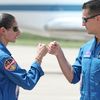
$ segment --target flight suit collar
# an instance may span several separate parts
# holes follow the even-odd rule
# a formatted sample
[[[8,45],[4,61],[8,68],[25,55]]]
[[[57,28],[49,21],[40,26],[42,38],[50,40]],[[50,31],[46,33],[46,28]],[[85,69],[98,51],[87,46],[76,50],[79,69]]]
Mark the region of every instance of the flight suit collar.
[[[0,49],[10,55],[11,55],[11,54],[4,44],[1,42],[0,43]]]

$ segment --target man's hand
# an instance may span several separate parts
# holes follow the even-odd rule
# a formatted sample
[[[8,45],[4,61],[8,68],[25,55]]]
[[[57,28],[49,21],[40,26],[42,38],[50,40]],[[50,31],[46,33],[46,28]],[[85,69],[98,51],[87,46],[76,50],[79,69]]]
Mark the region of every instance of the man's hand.
[[[51,42],[50,42],[48,46],[48,53],[52,54],[56,56],[61,52],[61,49],[59,44],[55,41]]]

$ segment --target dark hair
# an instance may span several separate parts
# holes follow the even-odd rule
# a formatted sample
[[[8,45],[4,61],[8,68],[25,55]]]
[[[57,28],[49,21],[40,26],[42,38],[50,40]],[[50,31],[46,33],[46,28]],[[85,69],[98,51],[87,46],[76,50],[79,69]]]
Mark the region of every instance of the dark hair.
[[[89,14],[92,15],[96,14],[100,14],[100,0],[90,0],[92,1],[85,2],[82,7],[82,9],[89,9]]]
[[[13,26],[14,19],[15,19],[13,15],[7,13],[4,13],[0,14],[0,27],[5,27],[7,29],[11,28],[12,24]]]

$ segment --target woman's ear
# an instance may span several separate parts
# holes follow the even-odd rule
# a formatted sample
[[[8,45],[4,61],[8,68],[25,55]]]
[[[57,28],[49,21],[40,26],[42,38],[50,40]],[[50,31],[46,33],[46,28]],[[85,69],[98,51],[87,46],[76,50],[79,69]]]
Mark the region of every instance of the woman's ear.
[[[1,27],[0,30],[0,34],[5,32],[7,30],[3,27]]]
[[[6,31],[7,30],[3,27],[1,27],[0,30],[0,37],[3,36],[3,35]]]

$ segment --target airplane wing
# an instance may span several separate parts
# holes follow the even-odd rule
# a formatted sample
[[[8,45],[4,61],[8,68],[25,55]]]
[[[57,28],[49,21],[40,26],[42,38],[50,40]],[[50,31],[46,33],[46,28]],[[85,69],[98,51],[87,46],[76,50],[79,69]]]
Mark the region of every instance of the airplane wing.
[[[66,17],[61,17],[59,18],[55,18],[53,19],[48,21],[45,26],[45,29],[49,31],[60,31],[73,30],[77,30],[75,31],[80,30],[84,30],[84,27],[82,25],[81,17],[77,18],[79,17],[74,18],[76,17],[68,17],[70,18]]]

